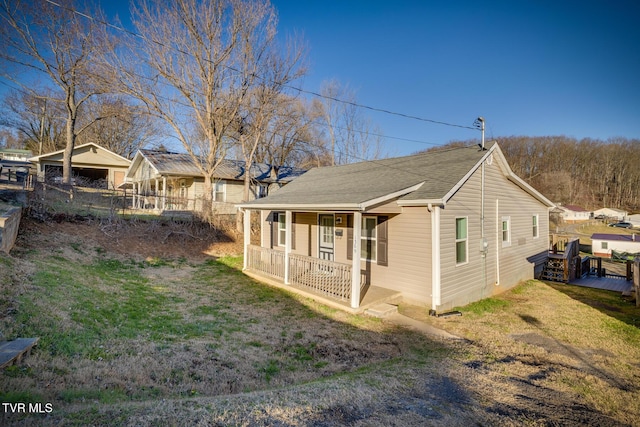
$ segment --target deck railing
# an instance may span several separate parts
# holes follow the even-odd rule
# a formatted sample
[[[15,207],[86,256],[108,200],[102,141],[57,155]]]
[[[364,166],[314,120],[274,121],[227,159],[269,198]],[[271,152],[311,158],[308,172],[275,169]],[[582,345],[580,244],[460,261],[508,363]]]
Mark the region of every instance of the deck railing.
[[[296,254],[289,254],[289,280],[292,285],[303,286],[315,291],[340,300],[349,300],[351,296],[351,279],[352,265],[344,264]],[[250,270],[256,271],[280,280],[284,280],[285,264],[285,255],[284,251],[277,250],[251,245],[248,248],[248,261],[247,265]],[[362,287],[366,286],[366,280],[361,278]]]

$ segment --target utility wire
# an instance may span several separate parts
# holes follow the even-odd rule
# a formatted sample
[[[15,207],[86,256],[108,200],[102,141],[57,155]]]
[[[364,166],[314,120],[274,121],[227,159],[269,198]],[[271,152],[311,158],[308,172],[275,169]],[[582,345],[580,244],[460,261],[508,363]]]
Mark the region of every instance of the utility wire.
[[[472,130],[478,130],[475,127],[451,123],[393,111],[387,109],[365,105],[360,103],[344,100],[339,98],[326,95],[313,91],[303,89],[299,87],[287,84],[282,86],[298,92],[356,107],[386,114],[393,115],[409,119],[436,124]],[[156,40],[150,40],[143,35],[134,31],[128,30],[122,27],[84,13],[78,11],[74,8],[60,5],[52,0],[43,0],[46,2],[98,23],[141,39],[158,45],[164,47],[168,47],[182,54],[189,56],[194,55],[176,47],[170,46]],[[234,72],[240,73],[242,72],[234,67],[222,64],[222,66]],[[270,83],[275,83],[261,76],[253,75],[263,81]]]

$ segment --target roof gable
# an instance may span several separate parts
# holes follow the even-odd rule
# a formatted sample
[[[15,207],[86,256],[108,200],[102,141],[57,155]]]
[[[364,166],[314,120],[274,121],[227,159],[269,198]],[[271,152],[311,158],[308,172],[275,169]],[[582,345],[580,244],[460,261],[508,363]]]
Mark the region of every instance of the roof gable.
[[[74,147],[71,163],[76,164],[98,164],[108,166],[117,166],[126,167],[130,165],[130,160],[94,143],[88,143]],[[65,149],[33,157],[28,160],[35,163],[46,161],[51,162],[63,162],[64,150]]]

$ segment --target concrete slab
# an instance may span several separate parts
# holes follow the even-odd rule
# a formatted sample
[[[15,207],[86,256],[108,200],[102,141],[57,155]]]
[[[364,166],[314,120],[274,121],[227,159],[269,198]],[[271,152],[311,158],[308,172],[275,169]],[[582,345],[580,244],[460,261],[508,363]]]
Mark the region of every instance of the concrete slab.
[[[365,314],[375,317],[381,318],[385,318],[393,314],[398,312],[398,306],[386,303],[382,303],[371,307],[365,310]]]

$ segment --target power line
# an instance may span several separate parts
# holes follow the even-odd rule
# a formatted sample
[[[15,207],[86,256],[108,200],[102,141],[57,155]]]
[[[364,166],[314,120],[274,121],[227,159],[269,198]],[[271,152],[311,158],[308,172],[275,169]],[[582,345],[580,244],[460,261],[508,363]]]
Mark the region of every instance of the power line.
[[[282,86],[298,92],[356,107],[382,113],[419,121],[471,130],[478,130],[474,127],[446,122],[393,111],[387,109],[365,105],[360,103],[345,100],[298,87],[287,84]],[[141,39],[150,42],[172,49],[184,55],[193,56],[193,54],[177,48],[173,46],[168,46],[163,43],[156,40],[150,40],[143,35],[134,31],[128,30],[122,27],[84,13],[78,11],[74,8],[60,5],[52,0],[43,0],[46,2],[98,23]],[[222,64],[222,66],[234,72],[240,73],[242,72],[234,67]],[[275,83],[267,78],[253,74],[255,77],[266,82]],[[210,60],[205,59],[206,61],[211,62]]]

